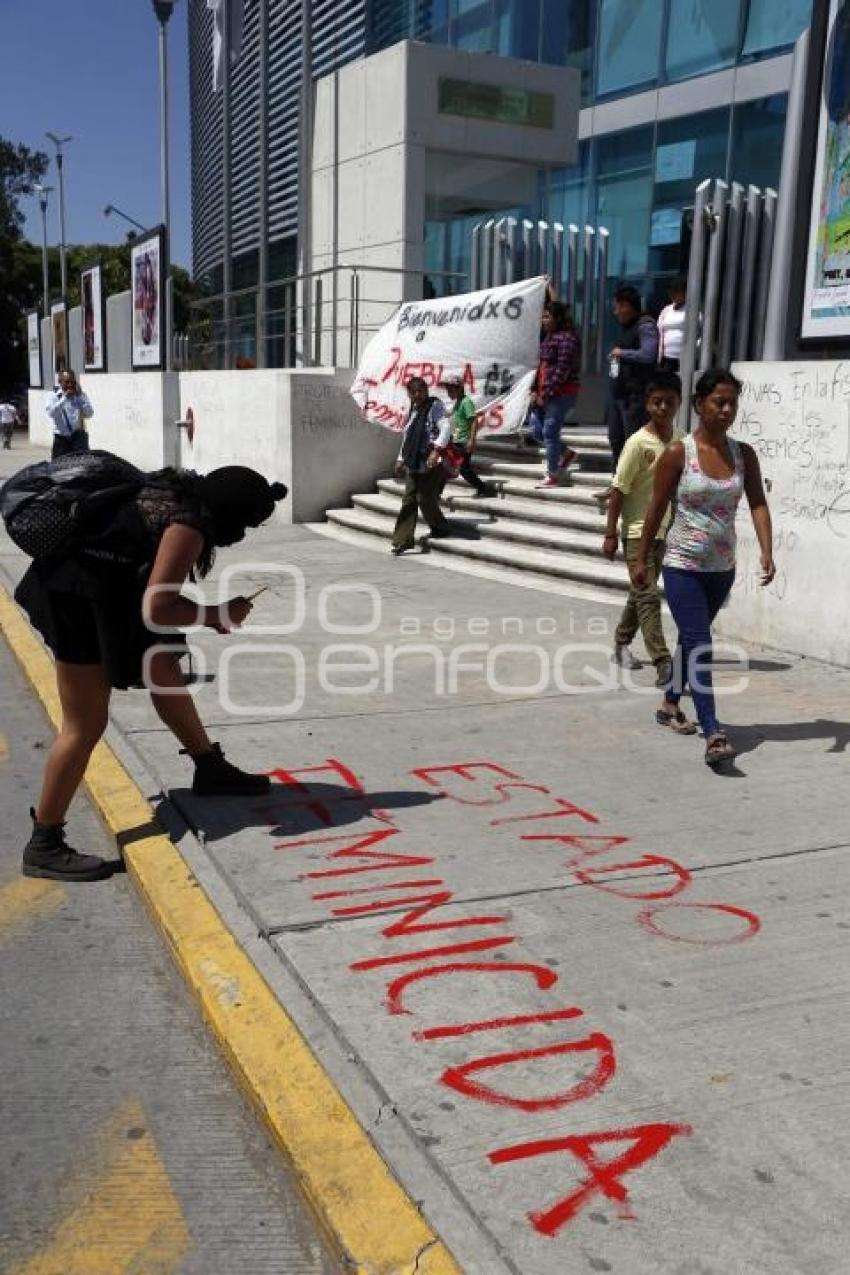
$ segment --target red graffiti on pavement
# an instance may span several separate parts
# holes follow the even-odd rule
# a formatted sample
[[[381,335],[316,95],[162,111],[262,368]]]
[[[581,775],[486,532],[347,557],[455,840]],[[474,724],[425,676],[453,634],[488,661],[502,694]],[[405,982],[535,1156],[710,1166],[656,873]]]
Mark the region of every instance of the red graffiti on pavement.
[[[509,911],[468,914],[441,876],[416,874],[419,869],[434,870],[435,857],[399,850],[401,833],[389,811],[372,809],[362,781],[346,764],[330,758],[324,765],[271,772],[279,781],[270,811],[287,812],[300,805],[326,827],[333,823],[335,802],[361,801],[361,816],[379,823],[372,831],[336,835],[322,831],[274,843],[277,850],[317,852],[326,865],[301,872],[300,880],[318,884],[312,898],[332,920],[387,918],[376,934],[382,949],[348,963],[351,974],[388,976],[383,1003],[388,1015],[419,1017],[409,1003],[411,989],[439,978],[528,977],[538,992],[551,992],[560,977],[546,965],[501,959],[502,950],[520,941],[509,929]],[[445,802],[481,811],[494,835],[517,836],[516,848],[529,854],[544,846],[564,847],[566,879],[610,899],[613,906],[638,903],[634,919],[649,937],[704,946],[721,946],[751,939],[761,927],[758,916],[734,904],[684,900],[695,881],[690,871],[674,859],[657,853],[622,852],[632,839],[619,833],[553,831],[567,819],[598,827],[602,819],[593,811],[497,763],[477,760],[415,768],[410,774]],[[615,1042],[604,1032],[590,1030],[580,1037],[560,1039],[543,1046],[516,1046],[434,1068],[434,1079],[465,1099],[529,1114],[567,1110],[593,1099],[615,1081],[618,1070]],[[567,1152],[587,1170],[578,1187],[551,1206],[528,1213],[531,1224],[541,1235],[554,1236],[599,1195],[618,1204],[622,1217],[630,1217],[629,1194],[623,1179],[662,1152],[674,1138],[692,1132],[687,1124],[661,1121],[628,1128],[561,1135],[490,1151],[488,1160],[495,1166]],[[485,1035],[585,1019],[583,1007],[563,1004],[551,1008],[473,1016],[450,1023],[416,1024],[410,1039],[431,1053],[447,1041],[472,1043]],[[553,1092],[536,1092],[528,1085],[536,1065],[556,1059],[570,1060],[569,1082]],[[458,930],[456,941],[407,949],[397,947],[399,939]],[[329,774],[344,781],[346,791],[334,798],[312,791],[311,782]],[[714,927],[695,935],[676,922],[699,914],[710,917]],[[493,807],[515,806],[510,814],[493,817]],[[576,1078],[575,1062],[584,1060],[590,1068]],[[602,1160],[600,1150],[613,1145],[619,1153]],[[472,927],[485,931],[478,937],[464,937]],[[357,881],[331,885],[330,881],[355,876]],[[390,879],[362,877],[390,872]]]

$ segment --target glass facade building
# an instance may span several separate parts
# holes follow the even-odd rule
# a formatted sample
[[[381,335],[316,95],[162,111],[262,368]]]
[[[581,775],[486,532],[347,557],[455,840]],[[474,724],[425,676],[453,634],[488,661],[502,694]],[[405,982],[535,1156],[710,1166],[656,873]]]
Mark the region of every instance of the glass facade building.
[[[612,233],[609,266],[611,286],[624,279],[636,284],[650,304],[661,304],[668,280],[682,270],[683,221],[699,181],[720,177],[766,187],[778,184],[787,104],[788,53],[811,19],[811,0],[372,0],[367,9],[366,52],[373,52],[400,39],[409,38],[579,69],[582,75],[582,136],[577,164],[542,175],[536,204],[503,210],[506,215],[577,224],[605,225]],[[467,270],[469,232],[477,217],[431,220],[425,229],[430,270]],[[705,97],[718,103],[711,109],[694,109],[701,77],[712,77]]]
[[[499,210],[472,183],[465,199],[440,195],[443,173],[431,173],[425,228],[426,268],[435,279],[441,272],[469,271],[470,227],[481,218],[503,215],[607,227],[611,233],[609,282],[634,281],[651,305],[662,300],[667,280],[682,269],[683,222],[698,183],[709,176],[774,187],[779,177],[793,44],[811,19],[812,0],[347,0],[246,0],[243,49],[231,75],[231,286],[257,284],[259,243],[265,241],[268,284],[296,270],[299,221],[299,138],[303,82],[408,39],[579,70],[583,87],[577,162],[543,171],[521,196],[526,202]],[[193,252],[195,273],[215,294],[222,279],[222,100],[211,87],[212,15],[200,4],[189,5],[193,195]],[[263,152],[258,141],[259,79],[263,65],[266,85]],[[258,209],[257,190],[265,152],[266,206]],[[263,62],[261,15],[267,32]]]

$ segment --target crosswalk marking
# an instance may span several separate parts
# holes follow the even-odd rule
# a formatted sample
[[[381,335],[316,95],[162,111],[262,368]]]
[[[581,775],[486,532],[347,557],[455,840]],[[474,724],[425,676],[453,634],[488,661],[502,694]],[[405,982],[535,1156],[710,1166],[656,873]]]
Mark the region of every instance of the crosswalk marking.
[[[59,883],[44,879],[20,877],[0,887],[0,946],[15,936],[22,928],[51,914],[62,905],[66,897],[65,889]]]
[[[147,1118],[139,1102],[131,1098],[116,1111],[97,1138],[94,1152],[78,1161],[76,1183],[84,1184],[84,1190],[40,1251],[9,1271],[11,1275],[177,1275],[192,1240],[181,1208],[147,1125]]]

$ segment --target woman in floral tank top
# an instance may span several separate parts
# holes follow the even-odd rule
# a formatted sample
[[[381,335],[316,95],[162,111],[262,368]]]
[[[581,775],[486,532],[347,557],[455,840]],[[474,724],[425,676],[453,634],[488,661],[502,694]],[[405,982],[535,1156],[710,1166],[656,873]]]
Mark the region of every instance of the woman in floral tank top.
[[[758,459],[752,447],[727,437],[737,414],[741,385],[729,370],[713,369],[704,373],[697,385],[693,404],[701,423],[684,441],[671,444],[656,465],[653,499],[644,526],[640,548],[632,572],[633,583],[640,588],[647,573],[647,557],[667,507],[675,499],[677,509],[668,536],[663,568],[665,594],[679,632],[673,680],[656,715],[657,722],[682,734],[696,734],[696,725],[687,721],[679,706],[684,684],[688,684],[706,743],[705,760],[712,768],[734,759],[735,753],[717,722],[712,680],[712,648],[711,625],[728,596],[735,578],[736,516],[741,497],[746,493],[761,552],[762,585],[768,585],[776,575],[772,552],[772,526]]]

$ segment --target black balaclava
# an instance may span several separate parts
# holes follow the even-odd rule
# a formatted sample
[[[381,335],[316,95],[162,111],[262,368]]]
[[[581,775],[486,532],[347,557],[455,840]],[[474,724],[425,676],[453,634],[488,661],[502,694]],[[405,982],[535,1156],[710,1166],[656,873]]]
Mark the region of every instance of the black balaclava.
[[[286,497],[287,489],[283,483],[270,483],[256,471],[242,466],[227,466],[215,470],[201,478],[198,487],[199,494],[212,519],[213,540],[216,546],[227,546],[242,540],[248,527],[258,527],[272,515],[276,502]]]

